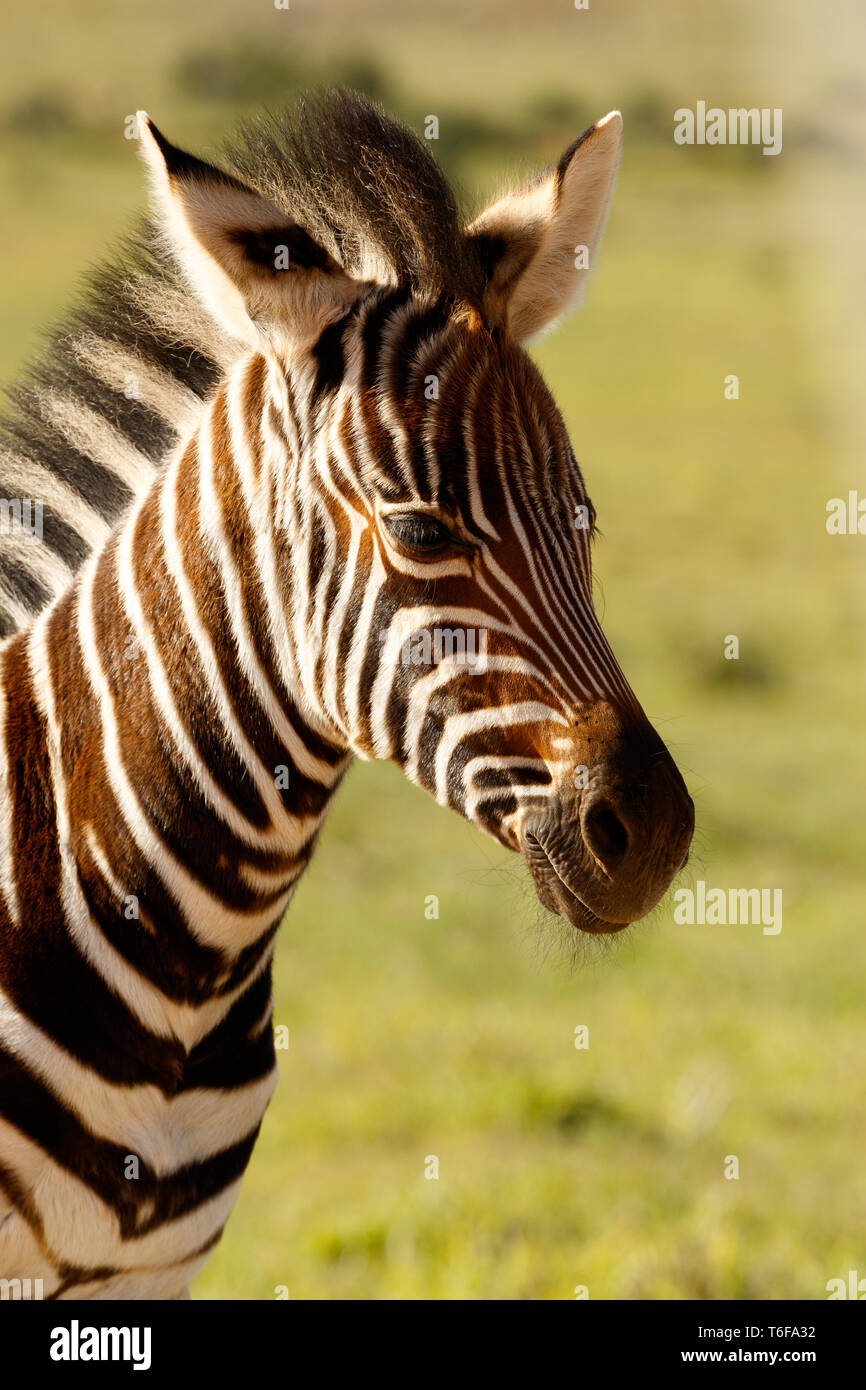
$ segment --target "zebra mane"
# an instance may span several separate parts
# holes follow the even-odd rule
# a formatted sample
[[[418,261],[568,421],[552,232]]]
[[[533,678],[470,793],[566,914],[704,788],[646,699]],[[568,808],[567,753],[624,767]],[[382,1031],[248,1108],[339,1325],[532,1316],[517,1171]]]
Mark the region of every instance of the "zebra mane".
[[[0,638],[22,625],[67,587],[72,576],[148,482],[179,439],[194,430],[205,399],[243,350],[212,320],[184,280],[151,221],[145,218],[88,280],[85,295],[10,392],[10,408],[0,420],[0,507],[19,510],[39,504],[39,534],[7,529],[0,538]],[[371,265],[422,295],[479,302],[483,270],[474,244],[463,236],[455,195],[425,145],[406,127],[360,94],[333,89],[303,97],[295,108],[247,120],[219,154],[223,165],[280,206],[351,273],[367,275]]]
[[[276,114],[267,112],[243,123],[222,152],[236,174],[289,214],[351,274],[363,276],[371,260],[388,268],[391,278],[423,296],[445,296],[475,304],[482,297],[484,285],[477,249],[464,237],[455,193],[426,146],[409,128],[357,93],[335,88],[303,96],[295,108]]]

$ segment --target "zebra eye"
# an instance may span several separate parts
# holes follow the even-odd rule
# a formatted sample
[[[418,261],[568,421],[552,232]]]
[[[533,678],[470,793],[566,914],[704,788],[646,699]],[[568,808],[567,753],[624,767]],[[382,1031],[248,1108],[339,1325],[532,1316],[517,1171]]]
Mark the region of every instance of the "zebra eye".
[[[427,554],[438,551],[456,543],[455,539],[446,526],[435,518],[423,514],[406,513],[391,515],[385,518],[385,523],[392,538],[406,549]]]

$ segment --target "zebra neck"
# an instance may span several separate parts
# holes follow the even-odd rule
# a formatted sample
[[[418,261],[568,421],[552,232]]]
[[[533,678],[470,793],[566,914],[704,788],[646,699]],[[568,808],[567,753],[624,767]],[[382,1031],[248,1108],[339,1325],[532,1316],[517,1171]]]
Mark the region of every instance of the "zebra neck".
[[[228,384],[216,397],[198,433],[174,459],[65,597],[37,622],[32,635],[31,667],[48,672],[39,697],[51,732],[59,837],[68,861],[69,892],[76,911],[109,926],[121,915],[190,966],[201,988],[222,989],[242,963],[260,959],[308,861],[332,795],[350,760],[345,744],[323,733],[323,721],[310,714],[292,680],[296,664],[290,644],[280,645],[280,612],[286,609],[285,595],[275,592],[276,568],[271,533],[263,534],[263,511],[272,504],[263,453],[239,447]]]

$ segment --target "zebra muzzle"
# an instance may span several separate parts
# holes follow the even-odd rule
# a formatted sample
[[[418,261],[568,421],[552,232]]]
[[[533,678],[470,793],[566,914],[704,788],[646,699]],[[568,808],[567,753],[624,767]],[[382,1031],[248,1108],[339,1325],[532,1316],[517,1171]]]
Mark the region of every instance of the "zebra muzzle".
[[[520,831],[520,845],[541,903],[579,929],[593,933],[615,932],[647,915],[656,905],[686,861],[694,829],[694,806],[674,762],[655,735],[636,758],[632,752],[633,770],[625,776],[620,756],[596,764],[587,790],[578,792],[565,783],[556,801],[541,814],[528,815]]]

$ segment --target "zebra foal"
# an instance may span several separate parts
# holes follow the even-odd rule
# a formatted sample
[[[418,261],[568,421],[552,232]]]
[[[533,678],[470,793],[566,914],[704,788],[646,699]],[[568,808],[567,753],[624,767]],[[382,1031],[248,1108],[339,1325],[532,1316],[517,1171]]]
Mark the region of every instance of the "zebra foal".
[[[151,179],[159,242],[133,246],[129,268],[105,272],[90,300],[22,390],[4,431],[4,483],[44,498],[44,536],[12,539],[0,561],[0,922],[0,1277],[41,1278],[49,1298],[172,1298],[182,1296],[223,1231],[275,1082],[270,993],[273,939],[351,757],[391,759],[415,782],[525,857],[542,903],[581,931],[612,932],[646,914],[665,891],[689,848],[694,812],[680,775],[621,672],[592,610],[590,540],[594,514],[562,420],[523,343],[572,308],[584,281],[574,248],[596,253],[618,159],[621,121],[615,112],[583,134],[550,172],[461,225],[452,192],[424,146],[362,97],[335,92],[244,127],[219,168],[173,147],[141,112],[139,138]],[[436,641],[440,633],[484,634],[483,662]]]

